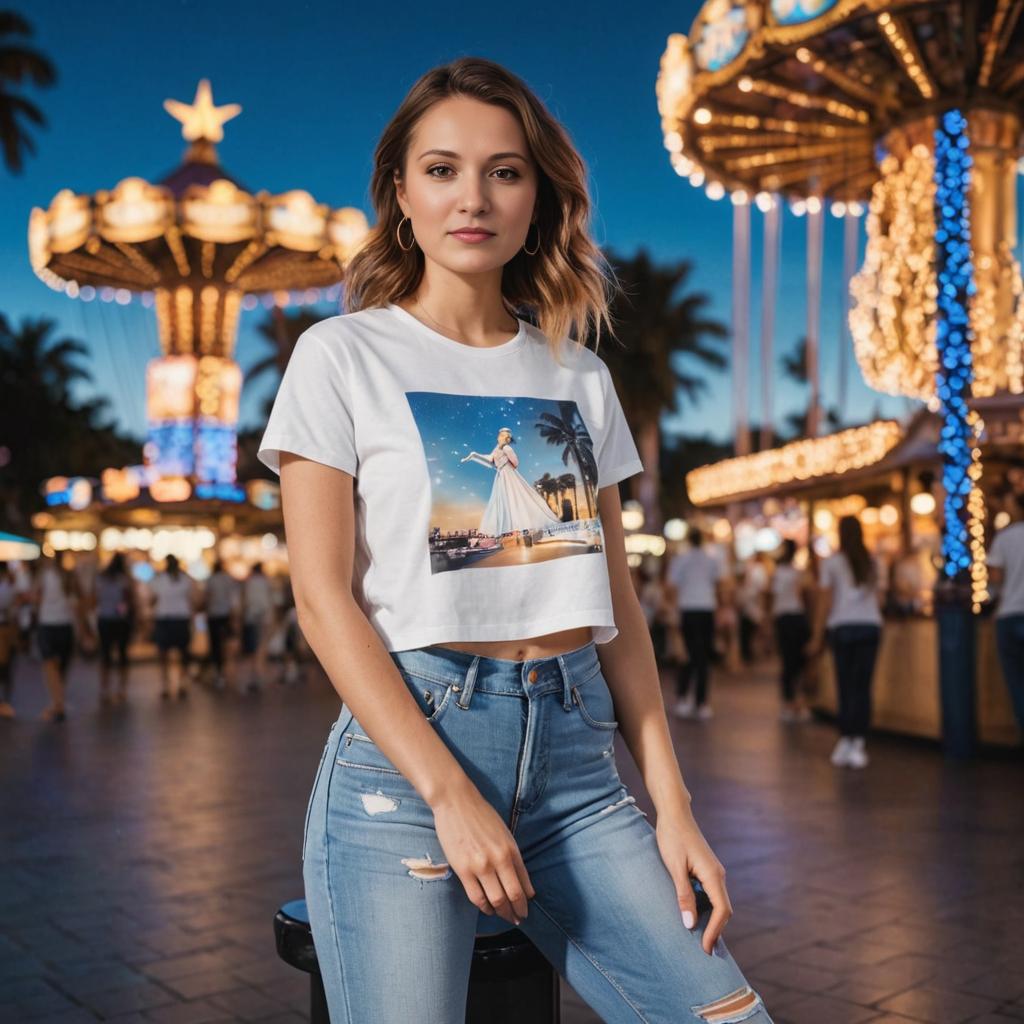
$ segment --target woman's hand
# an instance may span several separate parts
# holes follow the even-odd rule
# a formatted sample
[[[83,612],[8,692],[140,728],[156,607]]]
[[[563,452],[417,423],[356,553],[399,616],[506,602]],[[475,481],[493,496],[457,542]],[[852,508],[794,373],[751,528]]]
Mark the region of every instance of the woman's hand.
[[[676,887],[678,903],[685,927],[692,929],[697,921],[696,897],[690,880],[691,876],[697,878],[710,899],[713,909],[703,934],[702,945],[704,952],[710,955],[725,925],[732,916],[732,908],[725,885],[725,869],[714,854],[693,817],[688,810],[678,816],[658,815],[656,835],[660,853]]]
[[[821,652],[823,648],[823,641],[819,638],[812,638],[805,646],[803,650],[805,657],[810,658],[818,656]]]
[[[528,913],[527,900],[534,897],[535,893],[517,845],[504,821],[471,783],[432,807],[437,835],[450,867],[460,879],[471,902],[489,915],[497,914],[516,926]]]

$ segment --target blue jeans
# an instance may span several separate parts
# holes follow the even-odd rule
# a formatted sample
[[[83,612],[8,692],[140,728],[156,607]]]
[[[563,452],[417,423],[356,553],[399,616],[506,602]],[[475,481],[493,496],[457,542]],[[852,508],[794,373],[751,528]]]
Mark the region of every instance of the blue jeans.
[[[1024,615],[1013,614],[996,618],[996,635],[998,655],[1007,687],[1009,691],[1015,715],[1020,731],[1024,734]]]
[[[614,757],[615,709],[593,642],[560,656],[517,662],[433,647],[390,654],[417,704],[473,782],[511,828],[536,893],[519,928],[605,1022],[668,1024],[714,1020],[772,1024],[759,996],[751,990],[721,938],[710,957],[700,945],[710,912],[701,913],[692,932],[683,925],[672,880],[659,854],[654,829],[620,780]],[[463,1024],[475,936],[513,928],[505,919],[485,914],[469,901],[459,877],[449,869],[435,830],[432,811],[344,706],[328,737],[308,805],[303,847],[303,874],[308,911],[332,1022],[341,1024]]]
[[[873,675],[881,638],[881,627],[871,623],[848,623],[829,628],[828,635],[832,650],[838,694],[838,707],[837,724],[841,737],[866,737],[871,723],[871,692]]]

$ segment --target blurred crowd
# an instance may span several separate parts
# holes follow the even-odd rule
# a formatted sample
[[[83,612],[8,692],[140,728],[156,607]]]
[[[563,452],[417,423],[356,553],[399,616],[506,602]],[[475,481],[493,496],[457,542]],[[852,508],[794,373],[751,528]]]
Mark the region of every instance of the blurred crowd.
[[[670,710],[676,717],[704,721],[713,717],[712,677],[715,666],[734,671],[773,659],[778,663],[779,719],[790,724],[812,721],[810,702],[818,689],[822,653],[830,648],[834,657],[839,700],[838,739],[830,759],[838,766],[861,768],[867,765],[866,737],[870,724],[871,682],[881,636],[882,610],[892,592],[899,593],[904,614],[918,612],[922,580],[905,566],[885,565],[866,549],[860,523],[856,516],[846,516],[839,523],[839,550],[823,559],[789,539],[782,540],[775,553],[757,552],[736,561],[729,546],[710,545],[700,528],[690,525],[683,548],[662,559],[646,560],[634,570],[634,585],[645,613],[658,663],[675,674],[676,698]]]
[[[73,655],[96,662],[101,705],[117,705],[128,701],[133,663],[147,654],[158,658],[162,700],[185,700],[194,681],[231,694],[258,693],[271,681],[270,664],[274,663],[274,680],[286,686],[299,682],[308,652],[301,639],[290,581],[285,575],[269,576],[257,562],[244,578],[230,573],[219,560],[202,584],[186,573],[173,554],[166,557],[163,568],[144,579],[130,571],[123,555],[117,552],[102,569],[91,571],[66,553],[25,563],[0,563],[0,717],[13,718],[14,662],[20,657],[39,667],[50,700],[41,716],[48,721],[63,721],[66,715],[67,675]]]

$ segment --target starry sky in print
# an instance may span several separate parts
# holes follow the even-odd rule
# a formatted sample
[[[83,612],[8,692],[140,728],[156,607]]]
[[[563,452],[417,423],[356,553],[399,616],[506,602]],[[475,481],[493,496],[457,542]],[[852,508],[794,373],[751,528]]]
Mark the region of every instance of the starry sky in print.
[[[530,485],[546,472],[555,477],[571,471],[580,482],[579,470],[572,458],[567,465],[562,462],[563,446],[547,443],[534,425],[545,411],[558,416],[559,402],[529,397],[469,396],[427,392],[408,392],[407,397],[420,434],[430,473],[433,506],[476,508],[487,503],[493,485],[494,471],[474,461],[459,463],[472,450],[488,456],[496,445],[499,428],[507,426],[513,430],[513,448],[519,459],[518,471]]]

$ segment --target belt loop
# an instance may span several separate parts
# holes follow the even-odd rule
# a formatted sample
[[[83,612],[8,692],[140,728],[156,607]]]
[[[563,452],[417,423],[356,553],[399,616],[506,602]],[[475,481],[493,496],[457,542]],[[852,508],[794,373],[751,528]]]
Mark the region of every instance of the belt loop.
[[[563,708],[567,713],[572,710],[570,674],[562,654],[556,655],[563,680]]]
[[[463,689],[456,702],[460,708],[465,710],[469,708],[475,686],[476,677],[481,656],[477,655],[473,659],[467,671],[464,682]]]

